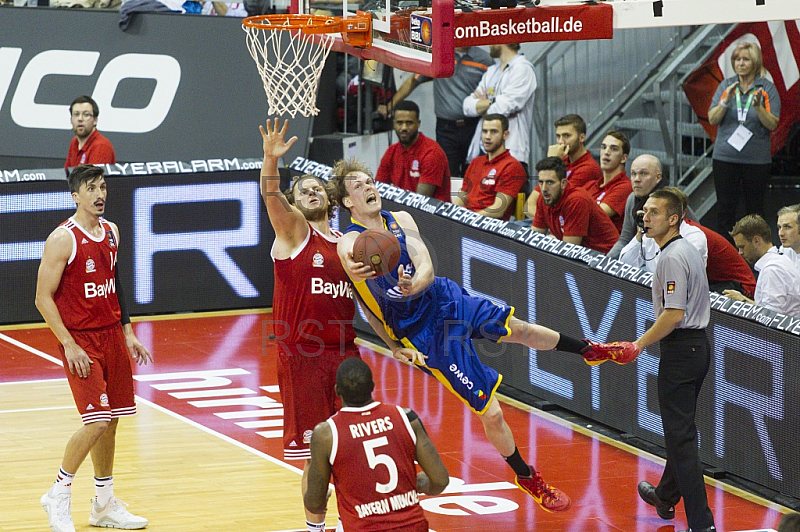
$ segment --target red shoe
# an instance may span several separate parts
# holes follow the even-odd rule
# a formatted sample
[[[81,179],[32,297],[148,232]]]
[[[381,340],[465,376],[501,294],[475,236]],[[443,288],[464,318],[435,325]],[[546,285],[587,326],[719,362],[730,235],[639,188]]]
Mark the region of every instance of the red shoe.
[[[545,510],[549,512],[559,512],[568,510],[571,505],[571,501],[569,497],[560,490],[544,482],[539,472],[534,473],[533,468],[531,468],[531,478],[524,478],[517,476],[515,482],[518,487],[527,493]]]
[[[597,343],[587,339],[585,340],[589,344],[580,352],[588,365],[599,365],[607,360],[611,360],[618,364],[625,364],[633,361],[640,353],[640,349],[634,342],[619,342]]]

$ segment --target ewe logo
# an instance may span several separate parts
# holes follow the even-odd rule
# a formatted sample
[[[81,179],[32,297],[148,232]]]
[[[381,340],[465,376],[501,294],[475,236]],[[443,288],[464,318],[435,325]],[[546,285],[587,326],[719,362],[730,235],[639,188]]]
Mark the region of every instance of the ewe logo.
[[[47,50],[35,55],[25,66],[19,65],[22,48],[0,47],[0,104],[5,100],[13,77],[19,67],[21,73],[11,101],[10,114],[14,123],[23,128],[70,130],[71,126],[68,117],[68,107],[75,95],[70,96],[63,104],[49,104],[37,103],[37,94],[46,76],[96,76],[97,80],[91,95],[101,110],[101,128],[104,132],[145,133],[153,130],[161,125],[169,113],[181,79],[181,67],[177,60],[169,55],[157,54],[125,54],[112,58],[99,73],[94,72],[101,54],[96,51],[61,50]],[[144,108],[125,108],[112,106],[118,87],[125,79],[153,79],[156,83],[150,101]]]

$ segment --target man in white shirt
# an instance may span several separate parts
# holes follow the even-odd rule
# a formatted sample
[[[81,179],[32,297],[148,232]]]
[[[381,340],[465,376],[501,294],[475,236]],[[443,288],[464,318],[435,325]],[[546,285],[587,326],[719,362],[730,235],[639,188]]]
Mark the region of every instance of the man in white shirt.
[[[490,56],[500,61],[487,69],[474,93],[464,99],[463,110],[465,116],[483,116],[487,114],[500,114],[509,118],[509,136],[506,142],[506,147],[514,158],[521,162],[527,171],[530,152],[530,141],[535,91],[537,86],[536,76],[531,63],[519,51],[520,45],[516,43],[494,45],[490,45]],[[479,123],[474,134],[468,155],[468,161],[481,154],[481,123]]]
[[[750,300],[736,290],[724,290],[723,295],[735,300],[750,302],[777,312],[800,318],[800,277],[792,261],[773,246],[770,227],[761,216],[750,214],[739,220],[730,232],[740,253],[747,262],[753,265],[758,274],[754,300]]]
[[[777,214],[778,216],[778,234],[781,244],[779,251],[789,258],[794,264],[796,268],[800,271],[800,204],[786,206],[780,209]]]

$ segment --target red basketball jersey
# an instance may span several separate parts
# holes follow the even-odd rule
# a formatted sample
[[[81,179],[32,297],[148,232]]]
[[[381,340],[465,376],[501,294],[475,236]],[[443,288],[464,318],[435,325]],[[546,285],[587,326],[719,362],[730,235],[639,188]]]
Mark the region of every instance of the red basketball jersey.
[[[333,436],[331,459],[332,476],[336,490],[339,515],[346,531],[427,530],[427,521],[419,504],[416,489],[416,436],[406,415],[401,407],[374,402],[364,407],[344,407],[327,421],[331,427]]]
[[[58,227],[67,231],[72,238],[72,252],[54,297],[55,302],[66,329],[76,330],[99,329],[120,321],[121,313],[116,292],[114,269],[116,264],[118,239],[111,226],[107,221],[101,218],[100,222],[104,232],[100,239],[92,236],[76,223],[73,219],[69,218]]]
[[[275,282],[273,299],[274,333],[279,344],[293,345],[302,344],[310,347],[305,351],[316,351],[324,347],[329,349],[339,347],[343,342],[351,343],[355,337],[352,321],[355,311],[354,302],[348,278],[342,266],[336,250],[336,239],[330,239],[309,225],[309,235],[301,246],[290,258],[278,260],[273,257]]]

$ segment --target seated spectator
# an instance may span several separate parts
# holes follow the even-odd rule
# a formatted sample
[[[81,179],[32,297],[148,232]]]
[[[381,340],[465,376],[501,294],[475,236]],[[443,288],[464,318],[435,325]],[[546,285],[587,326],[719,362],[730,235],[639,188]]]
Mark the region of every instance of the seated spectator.
[[[592,194],[595,192],[601,181],[603,175],[600,167],[586,148],[584,144],[586,136],[586,125],[581,116],[574,114],[569,114],[556,120],[554,124],[556,129],[556,144],[549,146],[547,156],[554,156],[562,158],[566,164],[568,180],[574,185],[584,188]],[[538,184],[526,202],[525,209],[525,215],[530,218],[534,218],[537,203],[541,191]]]
[[[411,94],[418,85],[433,80],[433,89],[434,113],[436,117],[436,141],[442,148],[447,156],[451,176],[463,176],[466,168],[466,160],[471,141],[480,120],[479,116],[469,117],[463,113],[463,100],[475,90],[487,68],[495,63],[491,56],[480,47],[460,47],[455,49],[455,62],[453,75],[448,78],[431,78],[417,74],[410,76],[397,91],[387,105],[378,105],[378,112],[384,117],[391,116],[397,104]]]
[[[534,230],[543,233],[549,232],[557,239],[576,244],[604,253],[608,252],[619,237],[618,231],[608,217],[585,189],[574,185],[567,180],[565,161],[558,157],[547,157],[537,163],[536,168],[542,192],[540,196],[532,226]]]
[[[618,260],[645,269],[650,272],[655,273],[659,255],[661,250],[655,240],[646,235],[642,224],[638,228],[636,235],[622,250]],[[704,264],[708,265],[708,247],[706,237],[702,230],[688,224],[685,217],[687,208],[686,202],[684,202],[684,217],[681,221],[679,228],[681,237],[684,238],[698,250],[703,258]],[[658,187],[668,189],[680,198],[685,199],[684,193],[675,187]]]
[[[630,151],[630,144],[626,136],[620,131],[613,130],[608,132],[601,143],[600,160],[600,167],[603,174],[603,178],[598,187],[592,196],[615,225],[618,231],[622,230],[625,212],[624,211],[627,200],[632,191],[631,182],[625,172],[625,167]]]
[[[780,253],[772,244],[771,228],[761,216],[750,214],[739,220],[730,232],[739,251],[746,261],[759,273],[753,300],[734,290],[727,290],[722,293],[731,299],[749,302],[794,317],[800,317],[800,276],[791,260]]]
[[[243,3],[211,2],[207,1],[202,3],[202,7],[201,14],[207,15],[211,15],[243,18],[248,16],[247,9]]]
[[[796,268],[800,271],[800,204],[782,207],[778,212],[778,234],[781,244],[779,251],[789,258],[794,264]]]
[[[507,146],[513,157],[520,161],[527,173],[530,150],[531,128],[534,106],[534,95],[537,85],[536,76],[531,62],[519,51],[521,46],[518,42],[508,44],[492,44],[489,48],[490,56],[499,61],[487,69],[474,92],[463,100],[463,112],[465,116],[484,116],[488,114],[500,114],[509,117],[509,129],[510,133]],[[474,133],[467,157],[468,163],[480,154],[482,132],[479,124]]]
[[[419,106],[412,101],[404,100],[395,107],[393,122],[395,132],[399,138],[399,142],[391,144],[382,158],[375,177],[377,181],[390,183],[398,187],[446,202],[450,202],[450,176],[448,162],[443,150],[437,143],[420,132]]]
[[[454,200],[455,205],[463,206],[485,216],[507,220],[514,211],[516,197],[527,180],[527,174],[522,166],[505,147],[505,140],[509,137],[508,120],[504,115],[485,115],[481,128],[483,146],[486,153],[473,159],[466,171],[460,193]]]
[[[651,192],[667,185],[667,181],[663,179],[662,165],[658,158],[649,154],[644,154],[634,160],[631,167],[631,179],[632,191],[627,199],[624,210],[624,219],[619,239],[608,254],[609,258],[618,259],[621,251],[637,233],[636,213],[643,210],[643,206]],[[697,219],[690,207],[687,213],[688,218]]]

